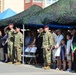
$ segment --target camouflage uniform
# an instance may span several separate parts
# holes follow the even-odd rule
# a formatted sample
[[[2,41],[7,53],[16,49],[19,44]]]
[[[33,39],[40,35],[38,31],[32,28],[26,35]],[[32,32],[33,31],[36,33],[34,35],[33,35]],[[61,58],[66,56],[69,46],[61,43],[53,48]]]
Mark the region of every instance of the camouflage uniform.
[[[8,27],[5,27],[4,32],[7,32],[8,36],[8,56],[11,62],[12,61],[13,63],[13,57],[14,57],[13,52],[14,48],[13,50],[14,45],[13,47],[14,40],[14,36],[15,30],[14,29],[10,30],[8,30]]]
[[[44,32],[43,39],[43,54],[44,62],[44,66],[50,66],[51,62],[51,49],[53,42],[52,35],[49,31],[45,33]],[[50,48],[50,50],[47,49]]]
[[[23,40],[23,36],[21,32],[19,32],[15,34],[14,46],[15,50],[15,57],[17,61],[21,61],[21,57],[22,47]]]

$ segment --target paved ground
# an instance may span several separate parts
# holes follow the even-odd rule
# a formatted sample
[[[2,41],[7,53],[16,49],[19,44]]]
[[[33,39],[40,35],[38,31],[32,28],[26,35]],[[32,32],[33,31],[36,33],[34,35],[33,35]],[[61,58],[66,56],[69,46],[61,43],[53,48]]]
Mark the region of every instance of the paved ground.
[[[0,75],[76,75],[75,73],[70,73],[61,71],[51,70],[53,69],[47,70],[43,70],[45,69],[40,68],[30,65],[13,65],[15,64],[11,65],[4,63],[0,62]]]

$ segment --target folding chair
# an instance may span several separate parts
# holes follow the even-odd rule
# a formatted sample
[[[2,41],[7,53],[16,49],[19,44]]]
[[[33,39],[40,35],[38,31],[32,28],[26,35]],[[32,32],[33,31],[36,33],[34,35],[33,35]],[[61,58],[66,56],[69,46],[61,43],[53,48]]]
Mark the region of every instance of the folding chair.
[[[25,58],[27,58],[28,54],[29,56],[30,51],[30,47],[26,47],[24,50],[24,55],[22,54],[21,56]],[[24,61],[27,63],[27,60]]]
[[[28,63],[29,65],[34,58],[36,64],[37,64],[36,57],[35,52],[36,54],[37,48],[38,47],[27,47],[25,50],[24,56],[25,58],[29,58],[30,59]],[[22,56],[23,56],[23,55],[22,54]]]
[[[37,47],[33,47],[32,49],[31,47],[30,53],[28,57],[30,58],[30,60],[28,64],[30,64],[33,59],[34,59],[36,64],[37,64],[36,55],[35,54],[37,50]]]
[[[29,53],[30,51],[30,47],[28,47],[25,49],[25,53]]]

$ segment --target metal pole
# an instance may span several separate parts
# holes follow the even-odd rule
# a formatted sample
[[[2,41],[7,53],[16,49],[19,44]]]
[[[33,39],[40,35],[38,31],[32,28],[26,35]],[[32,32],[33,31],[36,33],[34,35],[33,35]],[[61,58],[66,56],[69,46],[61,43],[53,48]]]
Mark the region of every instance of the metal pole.
[[[24,40],[25,28],[23,23],[23,59],[22,63],[24,64]]]

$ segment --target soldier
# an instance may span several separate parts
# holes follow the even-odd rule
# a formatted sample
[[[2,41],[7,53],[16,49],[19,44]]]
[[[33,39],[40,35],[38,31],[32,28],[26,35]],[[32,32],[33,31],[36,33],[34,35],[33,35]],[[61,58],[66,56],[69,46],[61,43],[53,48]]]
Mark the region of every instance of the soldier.
[[[50,69],[51,59],[51,48],[53,44],[53,40],[52,35],[49,31],[49,27],[46,25],[44,28],[45,34],[44,32],[43,39],[43,48],[42,46],[43,50],[43,54],[44,62],[44,67],[42,68],[46,69]]]
[[[23,36],[21,32],[20,33],[20,28],[16,28],[16,31],[14,43],[14,49],[15,47],[14,51],[15,49],[15,54],[16,64],[19,64],[17,65],[21,64],[21,56],[22,48],[23,40]]]
[[[7,63],[12,64],[13,62],[13,49],[14,51],[13,47],[14,37],[14,33],[15,31],[13,27],[14,27],[14,24],[13,23],[9,23],[9,26],[5,27],[4,32],[7,32],[8,36],[8,55],[10,62]]]

